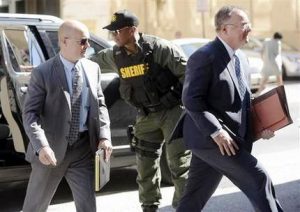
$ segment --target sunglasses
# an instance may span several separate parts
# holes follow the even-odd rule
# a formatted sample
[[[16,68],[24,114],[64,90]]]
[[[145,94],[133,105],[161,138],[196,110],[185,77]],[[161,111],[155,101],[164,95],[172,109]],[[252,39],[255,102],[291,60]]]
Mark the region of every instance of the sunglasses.
[[[117,36],[118,35],[124,30],[130,27],[126,26],[126,27],[116,30],[110,31],[110,32],[113,36]]]
[[[79,40],[72,38],[66,37],[66,39],[71,39],[78,43],[78,44],[82,46],[86,45],[89,41],[89,39],[87,38],[83,38]]]
[[[77,42],[81,45],[86,45],[89,41],[89,39],[88,38],[84,38],[80,40]]]

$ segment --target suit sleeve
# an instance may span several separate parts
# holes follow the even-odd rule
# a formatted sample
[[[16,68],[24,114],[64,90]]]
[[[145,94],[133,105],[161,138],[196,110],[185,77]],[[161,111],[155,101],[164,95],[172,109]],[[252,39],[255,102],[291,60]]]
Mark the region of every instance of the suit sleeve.
[[[213,62],[213,56],[205,54],[205,53],[198,51],[190,57],[188,61],[183,90],[182,100],[188,114],[193,120],[198,129],[206,136],[209,136],[215,132],[221,129],[221,125],[212,110],[209,104],[209,94],[211,91],[213,84],[214,77]]]
[[[110,121],[109,115],[107,107],[105,103],[105,100],[102,88],[101,87],[101,71],[99,66],[97,66],[98,68],[98,74],[97,93],[97,98],[99,109],[99,121],[100,123],[99,140],[102,139],[106,139],[110,141],[111,141]]]
[[[26,96],[23,109],[23,123],[26,133],[30,140],[31,144],[36,153],[40,149],[45,146],[49,146],[49,144],[44,131],[41,126],[40,117],[45,100],[46,92],[44,81],[41,71],[37,68],[32,71],[31,77]]]

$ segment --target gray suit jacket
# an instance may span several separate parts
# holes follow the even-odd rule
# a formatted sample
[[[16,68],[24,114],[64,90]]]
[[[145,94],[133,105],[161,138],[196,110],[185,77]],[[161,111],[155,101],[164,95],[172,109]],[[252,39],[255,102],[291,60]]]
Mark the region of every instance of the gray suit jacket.
[[[181,122],[184,138],[188,148],[192,149],[207,148],[213,148],[217,145],[212,141],[211,134],[222,128],[228,131],[235,139],[240,141],[248,147],[252,147],[251,136],[251,129],[249,113],[250,105],[250,91],[247,87],[247,98],[248,104],[246,109],[248,117],[244,123],[241,123],[242,100],[239,92],[237,79],[236,79],[234,67],[229,64],[231,60],[229,55],[225,47],[217,37],[216,39],[198,50],[189,58],[187,66],[185,82],[184,82],[182,99],[186,110],[186,115],[182,117]],[[247,69],[247,59],[240,50],[235,52],[237,53],[243,70]],[[241,124],[245,124],[247,130],[246,134],[241,137],[238,135]]]
[[[27,149],[26,158],[29,162],[36,162],[40,160],[35,155],[38,150],[44,146],[49,145],[54,151],[58,165],[64,158],[68,144],[67,137],[69,133],[71,114],[70,93],[68,87],[63,65],[58,54],[33,70],[27,92],[23,110],[23,124],[30,141]],[[105,104],[104,97],[101,87],[101,74],[99,65],[87,59],[82,59],[82,65],[89,89],[89,94],[90,106],[88,114],[87,123],[89,134],[91,148],[94,153],[97,149],[99,139],[105,138],[111,140],[109,115]]]

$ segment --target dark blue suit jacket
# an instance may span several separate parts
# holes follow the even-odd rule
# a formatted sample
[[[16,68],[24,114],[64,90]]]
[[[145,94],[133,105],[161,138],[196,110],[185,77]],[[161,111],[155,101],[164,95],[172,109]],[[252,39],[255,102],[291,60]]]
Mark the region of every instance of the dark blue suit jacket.
[[[245,145],[246,149],[251,149],[252,145],[250,121],[249,115],[247,116],[245,125],[247,130],[246,134],[243,136],[238,135],[239,129],[241,125],[241,113],[242,108],[241,99],[238,88],[238,83],[236,79],[234,67],[229,65],[230,57],[223,43],[217,38],[198,50],[189,58],[187,66],[182,98],[186,113],[179,122],[178,128],[183,127],[183,132],[185,143],[189,149],[208,148],[213,148],[217,147],[210,135],[219,129],[223,128],[229,132],[232,137],[241,145]],[[242,71],[248,71],[248,62],[246,57],[241,51],[237,50],[236,53],[240,60]],[[249,102],[246,109],[248,114],[250,109],[250,91],[247,87],[247,101]]]

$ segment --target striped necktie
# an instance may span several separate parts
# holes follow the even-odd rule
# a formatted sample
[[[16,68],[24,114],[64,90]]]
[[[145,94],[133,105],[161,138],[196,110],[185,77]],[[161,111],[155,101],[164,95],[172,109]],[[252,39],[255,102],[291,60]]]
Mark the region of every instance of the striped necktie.
[[[72,70],[72,87],[71,106],[71,121],[69,134],[68,139],[69,137],[69,144],[71,145],[75,143],[77,141],[79,132],[80,120],[80,110],[82,99],[81,100],[82,92],[82,77],[79,71],[75,66]]]
[[[235,62],[235,71],[239,86],[239,90],[242,98],[244,98],[246,91],[246,86],[244,81],[242,77],[240,65],[240,61],[238,57],[234,54]]]
[[[238,134],[243,137],[245,136],[247,128],[247,110],[246,110],[249,99],[248,97],[247,97],[249,93],[247,95],[246,90],[246,85],[242,77],[241,69],[240,66],[240,62],[239,58],[235,55],[234,54],[235,62],[235,71],[239,86],[239,89],[241,97],[241,122]]]

